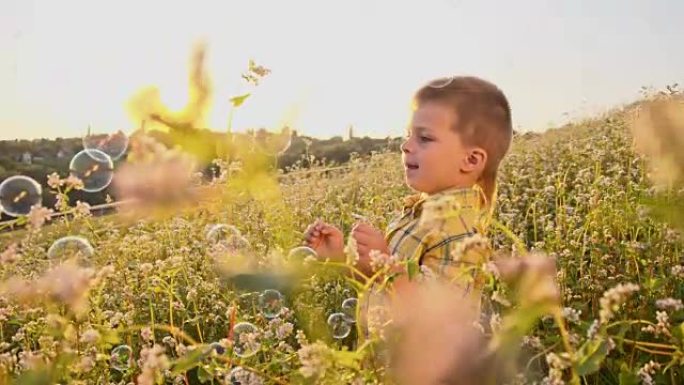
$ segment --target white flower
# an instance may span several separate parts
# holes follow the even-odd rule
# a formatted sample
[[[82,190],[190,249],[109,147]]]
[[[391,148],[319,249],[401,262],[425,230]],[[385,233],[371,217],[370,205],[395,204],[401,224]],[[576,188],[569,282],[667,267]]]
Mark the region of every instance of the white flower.
[[[54,211],[50,209],[43,207],[39,204],[35,204],[37,205],[32,206],[30,211],[28,215],[28,219],[30,226],[34,229],[39,229],[43,226],[45,222],[51,220],[51,215]]]
[[[73,175],[69,175],[64,181],[65,181],[66,185],[68,188],[72,188],[76,190],[80,190],[83,189],[84,185],[83,181],[79,178]]]
[[[657,325],[649,325],[642,328],[641,330],[645,332],[649,332],[657,335],[662,334],[669,335],[669,330],[670,326],[669,319],[668,315],[666,311],[656,311],[656,317]]]
[[[87,330],[81,335],[80,342],[89,345],[93,345],[99,340],[100,336],[99,332],[91,328]]]
[[[671,268],[671,273],[674,277],[679,278],[684,278],[684,266],[680,265],[676,265]]]
[[[642,379],[642,384],[647,385],[653,385],[654,383],[652,377],[656,372],[656,370],[660,369],[660,364],[651,360],[638,370],[637,374]]]
[[[386,267],[391,269],[399,264],[400,258],[395,255],[390,256],[377,250],[371,250],[369,253],[370,261],[370,265],[374,272],[375,271],[382,269]]]
[[[19,253],[17,251],[17,247],[16,243],[12,243],[1,254],[0,252],[0,263],[3,264],[12,263],[16,261],[21,257]]]
[[[91,205],[85,202],[81,202],[80,200],[76,202],[76,206],[74,210],[74,215],[77,217],[90,217],[91,215]]]
[[[153,270],[154,266],[150,263],[144,263],[139,266],[140,271],[144,274],[146,274]]]
[[[69,207],[68,196],[65,194],[57,194],[55,203],[54,208],[61,212],[66,211]]]
[[[610,289],[605,292],[600,300],[600,308],[599,314],[601,323],[607,323],[613,318],[615,313],[627,299],[631,294],[639,290],[639,286],[631,283],[619,284],[615,287]]]
[[[141,337],[142,337],[144,341],[150,341],[153,339],[153,335],[152,331],[150,327],[145,327],[141,329]]]
[[[47,178],[47,183],[49,187],[53,189],[57,189],[59,187],[64,185],[65,181],[61,179],[59,175],[55,172],[52,172],[54,173],[48,175]]]
[[[302,346],[297,352],[297,354],[302,365],[299,370],[302,375],[307,378],[315,377],[316,378],[324,376],[327,369],[331,367],[332,363],[332,358],[330,350],[325,344],[318,340],[316,343]]]
[[[656,306],[658,309],[665,310],[671,310],[676,311],[681,310],[684,306],[681,299],[666,298],[664,299],[660,299],[656,301]]]
[[[580,320],[581,310],[577,310],[573,308],[569,307],[565,307],[563,310],[563,316],[568,322],[572,323],[579,324]]]
[[[276,337],[280,340],[282,340],[288,337],[292,333],[294,329],[294,325],[293,324],[289,322],[285,322],[277,328],[276,333]]]

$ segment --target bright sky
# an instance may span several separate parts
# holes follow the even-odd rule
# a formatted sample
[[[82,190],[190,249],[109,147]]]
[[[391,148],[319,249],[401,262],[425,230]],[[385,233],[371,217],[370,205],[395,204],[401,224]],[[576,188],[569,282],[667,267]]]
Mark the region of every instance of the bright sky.
[[[211,127],[222,130],[226,127],[229,97],[249,89],[240,85],[240,76],[250,57],[274,71],[235,114],[234,127],[275,127],[286,121],[304,134],[322,137],[345,135],[348,125],[353,123],[357,134],[374,136],[401,135],[407,121],[409,100],[413,92],[428,79],[444,75],[467,74],[481,76],[498,84],[510,98],[515,124],[523,130],[541,130],[575,116],[635,99],[642,85],[661,87],[684,79],[684,25],[677,18],[684,14],[684,0],[585,0],[563,1],[533,0],[502,1],[484,0],[355,0],[333,1],[311,0],[192,1],[0,0],[0,139],[80,136],[90,122],[97,131],[133,128],[125,113],[124,104],[141,86],[159,85],[164,101],[181,108],[186,98],[187,66],[193,42],[202,37],[208,42],[208,59],[215,90],[214,106],[210,119]]]

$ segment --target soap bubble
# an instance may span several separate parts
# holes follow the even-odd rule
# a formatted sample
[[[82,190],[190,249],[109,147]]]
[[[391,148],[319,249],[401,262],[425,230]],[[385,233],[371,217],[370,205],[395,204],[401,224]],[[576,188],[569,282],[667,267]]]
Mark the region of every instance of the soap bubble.
[[[217,342],[214,342],[209,345],[210,349],[210,351],[213,351],[217,353],[215,354],[221,355],[225,353],[225,349],[221,344]]]
[[[50,247],[47,252],[48,258],[55,260],[65,260],[74,258],[80,264],[86,265],[90,264],[90,260],[94,253],[94,250],[88,240],[82,237],[76,236],[66,236],[55,241]]]
[[[87,192],[97,192],[106,188],[111,182],[114,176],[112,159],[108,155],[101,151],[96,149],[90,150],[82,150],[73,157],[69,166],[71,174],[79,178],[84,184],[83,190]]]
[[[228,376],[228,380],[230,385],[240,385],[257,384],[261,384],[262,382],[261,378],[256,374],[245,369],[239,366],[233,368],[230,372]]]
[[[215,224],[209,228],[206,234],[206,239],[212,246],[220,242],[225,242],[232,236],[240,236],[241,234],[239,230],[235,226],[231,225],[223,224]]]
[[[260,349],[259,334],[258,328],[254,325],[248,322],[240,322],[233,327],[233,352],[239,357],[245,358],[254,355]]]
[[[357,298],[346,298],[342,303],[341,308],[342,312],[346,317],[346,321],[350,323],[356,323],[356,311],[358,304]]]
[[[254,141],[261,150],[270,154],[279,155],[283,154],[290,146],[292,141],[292,130],[288,127],[284,127],[279,133],[270,133],[263,129],[258,130],[254,134]]]
[[[28,214],[33,206],[41,203],[42,197],[42,188],[40,184],[33,179],[27,176],[17,175],[5,179],[0,185],[0,210],[11,216],[15,217]]]
[[[251,244],[246,238],[241,235],[232,235],[227,238],[227,240],[223,243],[228,250],[228,251],[233,252],[243,252],[251,248]]]
[[[203,353],[205,359],[225,354],[226,350],[220,343],[216,342],[212,342],[212,343],[205,347],[205,349]]]
[[[342,339],[346,337],[350,334],[351,330],[351,325],[347,322],[345,313],[334,313],[329,316],[327,321],[332,333],[333,338],[338,339]]]
[[[133,359],[132,349],[127,345],[119,345],[112,350],[110,357],[110,363],[112,368],[116,370],[121,372],[125,371],[131,367]]]
[[[301,247],[296,247],[291,250],[288,254],[288,260],[292,262],[302,262],[308,259],[312,258],[316,260],[318,259],[318,255],[315,250],[309,247],[305,246],[299,246]]]
[[[100,158],[99,151],[107,155],[113,160],[118,160],[127,151],[129,140],[125,133],[120,130],[112,134],[103,133],[99,134],[88,132],[83,138],[83,147],[88,153],[90,155],[96,158]],[[92,151],[93,150],[98,150],[98,152]]]
[[[269,319],[275,318],[279,314],[282,309],[283,305],[283,298],[282,294],[278,291],[273,289],[268,289],[261,293],[258,299],[259,308],[264,316]]]
[[[446,87],[452,83],[454,79],[453,75],[448,77],[441,78],[431,81],[428,85],[429,87],[434,88],[442,88]]]

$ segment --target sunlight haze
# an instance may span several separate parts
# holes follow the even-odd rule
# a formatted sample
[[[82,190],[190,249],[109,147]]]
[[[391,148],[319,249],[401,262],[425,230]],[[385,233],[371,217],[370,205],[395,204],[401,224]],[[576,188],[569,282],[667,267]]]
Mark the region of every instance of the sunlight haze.
[[[511,101],[515,126],[523,131],[540,129],[638,98],[641,85],[659,88],[684,80],[684,53],[681,49],[684,24],[674,18],[684,13],[684,2],[678,1],[486,1],[452,0],[408,1],[353,0],[341,1],[176,1],[58,1],[0,0],[0,139],[72,137],[84,134],[88,123],[99,131],[122,129],[129,132],[137,126],[128,119],[123,105],[141,87],[157,85],[166,104],[179,108],[186,102],[188,61],[194,43],[202,39],[208,45],[208,67],[214,86],[213,108],[209,120],[212,130],[226,130],[230,97],[251,90],[239,79],[250,58],[273,71],[235,113],[233,125],[236,129],[266,127],[275,129],[286,122],[303,134],[319,137],[346,135],[348,126],[353,123],[356,134],[380,137],[401,135],[407,120],[410,97],[417,88],[432,77],[469,73],[492,81],[502,88]]]

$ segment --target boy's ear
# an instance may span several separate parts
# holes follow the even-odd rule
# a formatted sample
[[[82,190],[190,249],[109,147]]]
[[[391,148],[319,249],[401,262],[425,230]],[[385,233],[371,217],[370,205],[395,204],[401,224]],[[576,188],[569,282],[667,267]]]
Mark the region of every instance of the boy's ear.
[[[485,150],[478,147],[474,147],[468,151],[465,155],[465,159],[462,163],[462,171],[466,173],[474,172],[483,170],[487,160],[487,154]]]

